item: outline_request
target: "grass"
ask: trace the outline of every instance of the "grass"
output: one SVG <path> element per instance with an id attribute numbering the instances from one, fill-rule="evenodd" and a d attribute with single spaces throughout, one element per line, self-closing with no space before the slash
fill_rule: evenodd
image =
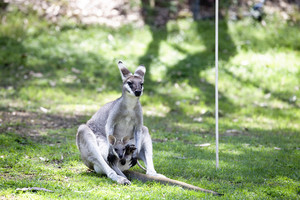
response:
<path id="1" fill-rule="evenodd" d="M 149 27 L 137 28 L 129 25 L 116 30 L 100 26 L 84 26 L 62 22 L 58 24 L 50 24 L 34 15 L 25 16 L 19 12 L 6 13 L 0 28 L 0 111 L 0 195 L 2 199 L 183 199 L 299 199 L 300 190 L 299 169 L 300 153 L 299 149 L 300 139 L 300 90 L 300 53 L 298 24 L 293 24 L 274 18 L 267 19 L 267 26 L 263 27 L 247 19 L 237 22 L 220 21 L 220 66 L 219 70 L 220 114 L 220 169 L 215 170 L 214 103 L 214 24 L 210 21 L 193 22 L 187 19 L 169 22 L 165 28 L 157 30 Z M 224 197 L 216 197 L 202 193 L 184 190 L 178 187 L 166 186 L 155 183 L 144 183 L 134 180 L 131 186 L 121 186 L 106 178 L 88 170 L 81 161 L 75 142 L 75 136 L 78 125 L 85 122 L 102 105 L 120 96 L 121 80 L 116 64 L 119 59 L 123 60 L 132 71 L 140 64 L 144 64 L 147 68 L 144 94 L 141 99 L 144 112 L 144 123 L 149 127 L 154 143 L 154 163 L 157 171 L 171 178 L 223 193 Z M 17 188 L 35 187 L 51 189 L 55 193 L 15 191 Z M 211 143 L 206 148 L 196 144 Z M 133 170 L 141 171 L 137 166 Z"/>

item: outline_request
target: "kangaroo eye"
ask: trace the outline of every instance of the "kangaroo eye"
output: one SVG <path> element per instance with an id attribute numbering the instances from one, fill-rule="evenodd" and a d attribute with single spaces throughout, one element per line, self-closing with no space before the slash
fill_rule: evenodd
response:
<path id="1" fill-rule="evenodd" d="M 141 86 L 143 86 L 143 83 L 141 83 Z"/>
<path id="2" fill-rule="evenodd" d="M 119 150 L 115 148 L 114 150 L 116 151 Z"/>
<path id="3" fill-rule="evenodd" d="M 127 83 L 130 87 L 134 84 L 133 83 L 128 81 Z"/>

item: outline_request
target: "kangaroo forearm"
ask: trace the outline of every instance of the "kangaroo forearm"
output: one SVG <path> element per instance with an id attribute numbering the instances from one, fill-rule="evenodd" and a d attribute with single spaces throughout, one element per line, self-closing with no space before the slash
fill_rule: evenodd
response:
<path id="1" fill-rule="evenodd" d="M 139 180 L 143 182 L 151 181 L 155 181 L 160 183 L 163 184 L 175 185 L 180 186 L 186 189 L 198 191 L 201 191 L 207 193 L 211 193 L 211 194 L 220 196 L 224 194 L 217 193 L 217 192 L 205 189 L 189 184 L 179 181 L 175 180 L 165 177 L 161 177 L 151 176 L 137 172 L 128 170 L 123 172 L 129 179 L 135 179 Z"/>
<path id="2" fill-rule="evenodd" d="M 139 153 L 141 149 L 142 139 L 142 132 L 143 131 L 140 130 L 136 131 L 134 135 L 135 139 L 135 145 L 137 149 L 137 155 Z"/>

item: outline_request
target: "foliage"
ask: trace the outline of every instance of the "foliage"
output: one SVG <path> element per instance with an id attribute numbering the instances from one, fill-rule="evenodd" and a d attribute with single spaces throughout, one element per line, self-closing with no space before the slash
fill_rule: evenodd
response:
<path id="1" fill-rule="evenodd" d="M 54 25 L 48 23 L 34 15 L 27 16 L 13 12 L 2 17 L 2 23 L 0 29 L 0 71 L 0 120 L 0 198 L 33 199 L 96 199 L 196 199 L 200 198 L 215 199 L 211 195 L 153 183 L 145 184 L 135 180 L 130 187 L 119 186 L 104 176 L 100 176 L 88 170 L 81 161 L 75 142 L 75 136 L 78 125 L 85 122 L 100 106 L 120 96 L 121 79 L 116 64 L 117 60 L 122 59 L 132 71 L 141 63 L 147 67 L 144 95 L 141 99 L 144 111 L 144 123 L 149 127 L 154 143 L 154 162 L 157 171 L 169 177 L 225 194 L 223 199 L 298 199 L 300 191 L 299 184 L 299 145 L 300 131 L 299 90 L 300 64 L 298 27 L 287 22 L 281 23 L 275 18 L 268 18 L 266 27 L 261 26 L 248 19 L 233 23 L 220 22 L 220 67 L 219 71 L 220 109 L 220 169 L 215 170 L 214 118 L 214 25 L 211 21 L 193 22 L 186 20 L 170 21 L 164 29 L 157 29 L 149 27 L 135 29 L 130 26 L 114 29 L 101 26 L 82 26 L 65 23 Z M 18 192 L 15 188 L 34 187 L 47 188 L 55 193 L 37 192 Z M 197 146 L 204 143 L 211 143 L 206 147 Z M 137 166 L 132 170 L 140 170 Z"/>

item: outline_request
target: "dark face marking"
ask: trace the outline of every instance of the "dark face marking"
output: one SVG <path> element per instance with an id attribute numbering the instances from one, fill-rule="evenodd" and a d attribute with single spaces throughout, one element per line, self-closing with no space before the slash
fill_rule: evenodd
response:
<path id="1" fill-rule="evenodd" d="M 127 84 L 131 90 L 131 91 L 130 90 L 129 92 L 127 87 L 127 90 L 129 93 L 132 91 L 133 92 L 135 96 L 140 96 L 142 94 L 143 88 L 143 82 L 142 78 L 141 78 L 138 76 L 132 76 L 128 78 L 124 84 Z"/>
<path id="2" fill-rule="evenodd" d="M 133 85 L 134 84 L 130 81 L 127 81 L 127 83 L 132 90 Z"/>

